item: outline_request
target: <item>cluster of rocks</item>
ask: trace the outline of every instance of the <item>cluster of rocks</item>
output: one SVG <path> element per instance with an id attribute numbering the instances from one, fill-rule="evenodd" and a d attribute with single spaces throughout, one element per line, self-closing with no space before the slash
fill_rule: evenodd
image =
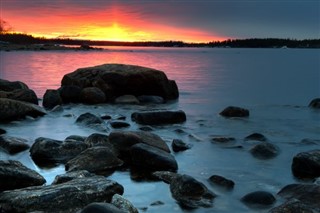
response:
<path id="1" fill-rule="evenodd" d="M 99 116 L 89 113 L 82 114 L 76 120 L 76 124 L 110 134 L 94 133 L 88 136 L 71 135 L 62 141 L 43 137 L 36 138 L 30 147 L 27 140 L 7 135 L 5 130 L 0 129 L 0 148 L 10 154 L 14 154 L 28 150 L 36 165 L 47 168 L 61 164 L 65 166 L 66 173 L 57 176 L 51 185 L 44 185 L 46 181 L 40 174 L 26 167 L 18 161 L 0 161 L 0 212 L 34 212 L 38 211 L 51 212 L 139 212 L 132 204 L 122 196 L 124 192 L 124 187 L 118 183 L 105 178 L 117 169 L 129 169 L 132 180 L 140 177 L 163 181 L 168 184 L 172 196 L 182 208 L 212 207 L 216 194 L 203 183 L 186 174 L 177 173 L 179 165 L 171 151 L 180 152 L 192 148 L 192 145 L 184 143 L 181 139 L 174 139 L 171 144 L 171 149 L 161 137 L 151 132 L 152 127 L 148 126 L 174 124 L 185 122 L 187 118 L 185 112 L 180 111 L 152 111 L 132 113 L 131 120 L 142 126 L 140 131 L 129 131 L 121 130 L 109 131 L 109 124 L 112 129 L 127 128 L 131 124 L 121 120 L 112 120 L 110 116 Z M 63 77 L 61 87 L 56 90 L 46 90 L 43 101 L 43 106 L 49 110 L 63 104 L 76 103 L 95 104 L 106 103 L 129 104 L 139 104 L 146 103 L 159 104 L 179 98 L 178 88 L 175 82 L 168 79 L 163 72 L 148 68 L 136 66 L 116 64 L 108 64 L 99 66 L 79 69 Z M 319 212 L 320 186 L 315 180 L 313 184 L 291 184 L 283 188 L 275 195 L 265 191 L 256 191 L 244 195 L 240 200 L 249 207 L 268 209 L 273 208 L 268 212 L 291 212 L 298 209 L 304 212 Z M 38 105 L 38 99 L 34 92 L 24 83 L 0 80 L 0 114 L 1 122 L 7 122 L 29 116 L 35 117 L 45 115 L 46 111 Z M 249 146 L 249 151 L 255 158 L 266 160 L 276 157 L 279 152 L 279 148 L 269 141 L 267 137 L 259 133 L 254 133 L 245 137 L 239 146 L 235 137 L 212 137 L 212 143 L 229 148 L 243 148 Z M 292 174 L 300 180 L 309 179 L 317 179 L 320 175 L 320 150 L 312 150 L 299 153 L 292 159 Z M 220 187 L 230 191 L 237 185 L 234 181 L 219 175 L 215 174 L 208 178 L 208 182 L 214 187 Z M 218 113 L 225 118 L 242 117 L 247 118 L 250 114 L 248 109 L 234 106 L 230 106 Z M 316 109 L 320 108 L 320 99 L 313 99 L 309 106 Z M 287 201 L 277 207 L 272 208 L 278 197 Z M 315 141 L 307 139 L 303 143 L 312 143 Z M 189 136 L 201 141 L 196 135 Z"/>

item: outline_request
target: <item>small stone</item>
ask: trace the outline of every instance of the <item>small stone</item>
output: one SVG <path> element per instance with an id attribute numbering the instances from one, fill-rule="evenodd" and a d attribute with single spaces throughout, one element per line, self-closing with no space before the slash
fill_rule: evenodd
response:
<path id="1" fill-rule="evenodd" d="M 179 139 L 174 139 L 172 142 L 172 150 L 175 152 L 183 151 L 191 148 L 191 145 L 186 144 L 186 143 Z"/>

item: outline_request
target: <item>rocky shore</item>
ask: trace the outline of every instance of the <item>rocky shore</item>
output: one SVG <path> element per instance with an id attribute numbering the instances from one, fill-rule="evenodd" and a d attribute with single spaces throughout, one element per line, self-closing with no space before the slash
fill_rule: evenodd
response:
<path id="1" fill-rule="evenodd" d="M 137 111 L 131 114 L 130 120 L 106 115 L 98 115 L 91 112 L 84 113 L 77 117 L 74 125 L 92 129 L 93 133 L 87 136 L 71 135 L 62 140 L 54 138 L 39 137 L 29 146 L 25 139 L 9 135 L 5 129 L 0 129 L 0 151 L 12 155 L 23 152 L 29 152 L 34 163 L 40 168 L 52 168 L 58 165 L 64 165 L 65 173 L 56 176 L 52 184 L 46 184 L 46 180 L 39 173 L 24 166 L 23 162 L 0 160 L 0 212 L 140 212 L 146 210 L 137 208 L 123 196 L 126 188 L 116 181 L 107 179 L 111 171 L 130 170 L 133 179 L 139 178 L 143 181 L 163 181 L 170 191 L 172 198 L 184 209 L 214 208 L 214 200 L 219 196 L 216 187 L 230 191 L 239 186 L 236 181 L 216 174 L 210 174 L 207 180 L 211 187 L 188 174 L 179 173 L 179 163 L 176 159 L 175 152 L 183 155 L 185 150 L 192 149 L 196 144 L 188 144 L 178 137 L 169 143 L 158 135 L 152 132 L 154 128 L 165 128 L 169 126 L 188 122 L 188 115 L 182 110 L 158 110 L 157 105 L 178 100 L 179 94 L 178 87 L 175 81 L 168 79 L 164 72 L 144 67 L 119 64 L 105 64 L 94 67 L 81 68 L 64 76 L 60 88 L 48 88 L 43 98 L 43 106 L 39 106 L 36 94 L 23 82 L 12 82 L 0 79 L 0 122 L 6 124 L 30 117 L 57 116 L 55 113 L 71 104 L 85 104 L 92 107 L 107 104 L 136 106 Z M 284 212 L 320 212 L 320 148 L 298 153 L 292 158 L 291 171 L 297 182 L 282 187 L 277 194 L 266 191 L 253 191 L 239 198 L 244 205 L 256 210 L 267 210 L 271 213 Z M 242 139 L 250 145 L 248 153 L 258 160 L 265 161 L 276 158 L 282 150 L 262 133 L 253 133 Z M 250 110 L 236 106 L 228 106 L 217 113 L 224 119 L 250 118 Z M 233 136 L 228 137 L 211 137 L 211 143 L 221 147 L 234 148 L 243 148 Z M 309 103 L 310 110 L 319 110 L 320 99 L 316 98 Z M 141 105 L 153 106 L 147 111 L 138 110 Z M 138 125 L 139 129 L 133 131 L 125 130 L 132 125 Z M 313 143 L 320 144 L 318 140 L 306 139 L 305 143 Z M 175 131 L 184 133 L 180 128 Z M 188 135 L 199 140 L 195 135 Z"/>

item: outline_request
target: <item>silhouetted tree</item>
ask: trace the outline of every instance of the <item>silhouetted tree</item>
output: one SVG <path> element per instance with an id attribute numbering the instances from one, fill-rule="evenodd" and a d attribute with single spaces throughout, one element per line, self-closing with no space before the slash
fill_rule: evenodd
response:
<path id="1" fill-rule="evenodd" d="M 0 34 L 4 34 L 9 32 L 13 29 L 12 28 L 8 23 L 9 22 L 3 21 L 5 20 L 0 19 Z"/>

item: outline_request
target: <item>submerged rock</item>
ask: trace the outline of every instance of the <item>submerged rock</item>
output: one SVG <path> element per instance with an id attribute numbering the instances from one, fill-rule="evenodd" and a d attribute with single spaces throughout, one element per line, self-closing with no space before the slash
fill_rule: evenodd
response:
<path id="1" fill-rule="evenodd" d="M 13 137 L 9 136 L 0 136 L 0 148 L 4 149 L 5 150 L 10 154 L 15 154 L 26 150 L 30 147 L 27 143 L 27 140 L 22 138 Z"/>
<path id="2" fill-rule="evenodd" d="M 308 106 L 312 108 L 319 109 L 320 109 L 320 98 L 316 98 L 314 99 L 310 102 Z"/>
<path id="3" fill-rule="evenodd" d="M 47 109 L 52 109 L 57 106 L 60 105 L 62 105 L 62 99 L 61 99 L 59 91 L 50 89 L 47 89 L 43 97 L 43 107 L 45 107 Z"/>
<path id="4" fill-rule="evenodd" d="M 249 206 L 256 207 L 269 207 L 273 204 L 274 204 L 276 200 L 274 196 L 270 193 L 265 191 L 256 191 L 248 194 L 241 198 L 241 201 L 247 205 Z"/>
<path id="5" fill-rule="evenodd" d="M 219 113 L 221 115 L 225 117 L 248 117 L 249 115 L 249 110 L 239 107 L 233 106 L 229 106 Z"/>
<path id="6" fill-rule="evenodd" d="M 224 144 L 231 142 L 234 142 L 236 139 L 233 137 L 214 137 L 210 140 L 213 140 L 210 142 Z"/>
<path id="7" fill-rule="evenodd" d="M 116 182 L 100 176 L 96 176 L 92 177 L 75 179 L 64 183 L 54 185 L 31 187 L 15 190 L 2 192 L 0 195 L 0 205 L 3 212 L 34 212 L 38 211 L 49 212 L 57 212 L 68 213 L 75 212 L 81 209 L 85 206 L 93 202 L 110 202 L 114 194 L 118 194 L 122 195 L 124 190 L 122 186 Z"/>
<path id="8" fill-rule="evenodd" d="M 263 134 L 259 133 L 253 133 L 249 135 L 244 138 L 245 141 L 251 140 L 260 141 L 264 142 L 268 140 L 267 139 Z"/>
<path id="9" fill-rule="evenodd" d="M 186 113 L 181 110 L 177 111 L 162 111 L 142 112 L 136 112 L 131 115 L 132 120 L 138 123 L 138 124 L 149 125 L 160 125 L 169 124 L 182 123 L 186 121 Z"/>
<path id="10" fill-rule="evenodd" d="M 212 183 L 225 188 L 230 190 L 231 188 L 232 190 L 235 184 L 234 181 L 228 179 L 224 177 L 217 175 L 212 175 L 209 179 L 210 183 Z"/>
<path id="11" fill-rule="evenodd" d="M 174 139 L 172 142 L 172 150 L 175 152 L 184 151 L 191 148 L 191 145 L 190 144 L 186 144 L 186 143 L 179 139 Z"/>
<path id="12" fill-rule="evenodd" d="M 41 175 L 25 166 L 18 161 L 11 161 L 13 160 L 6 161 L 0 160 L 0 191 L 10 190 L 24 188 L 30 186 L 34 186 L 43 185 L 46 181 Z M 1 203 L 0 201 L 0 205 L 1 207 Z"/>
<path id="13" fill-rule="evenodd" d="M 108 131 L 108 129 L 104 121 L 99 117 L 93 114 L 89 113 L 83 113 L 85 114 L 81 114 L 77 119 L 76 122 L 78 125 L 82 125 L 99 131 L 104 131 L 104 132 Z"/>
<path id="14" fill-rule="evenodd" d="M 255 145 L 251 150 L 250 148 L 250 153 L 255 157 L 261 159 L 270 159 L 276 157 L 278 154 L 278 148 L 272 144 L 267 142 L 265 142 Z"/>
<path id="15" fill-rule="evenodd" d="M 316 149 L 318 150 L 313 150 L 306 152 L 302 152 L 294 156 L 291 167 L 294 176 L 300 178 L 315 178 L 320 176 L 320 149 Z"/>

